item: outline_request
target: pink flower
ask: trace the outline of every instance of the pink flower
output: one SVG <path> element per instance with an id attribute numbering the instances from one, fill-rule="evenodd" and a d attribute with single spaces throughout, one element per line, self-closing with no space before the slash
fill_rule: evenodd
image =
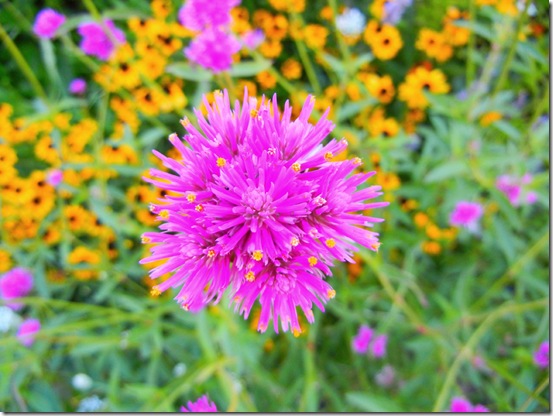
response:
<path id="1" fill-rule="evenodd" d="M 71 82 L 69 86 L 69 91 L 71 94 L 78 95 L 82 95 L 86 92 L 87 84 L 85 80 L 81 78 L 76 78 L 71 81 Z"/>
<path id="2" fill-rule="evenodd" d="M 150 207 L 161 222 L 160 232 L 144 233 L 143 242 L 153 243 L 150 256 L 141 260 L 141 264 L 166 260 L 163 264 L 152 269 L 150 273 L 155 280 L 166 273 L 174 273 L 153 289 L 156 293 L 179 287 L 176 298 L 185 310 L 198 310 L 210 302 L 218 302 L 228 287 L 236 309 L 247 318 L 256 300 L 262 305 L 257 330 L 264 332 L 272 319 L 275 333 L 280 323 L 284 331 L 301 332 L 297 310 L 300 306 L 309 323 L 314 321 L 313 305 L 324 311 L 324 304 L 336 294 L 325 278 L 330 275 L 334 260 L 353 262 L 353 253 L 359 244 L 376 252 L 379 246 L 378 234 L 367 228 L 383 220 L 361 213 L 366 210 L 387 206 L 387 202 L 368 202 L 381 195 L 380 186 L 359 187 L 377 172 L 353 173 L 362 164 L 360 158 L 335 162 L 334 157 L 347 147 L 346 140 L 323 142 L 334 126 L 327 118 L 328 110 L 314 126 L 309 122 L 315 99 L 308 97 L 297 119 L 292 120 L 292 109 L 287 101 L 280 111 L 275 94 L 271 101 L 263 97 L 260 103 L 246 94 L 242 103 L 237 101 L 231 110 L 228 92 L 215 93 L 213 105 L 204 100 L 207 111 L 207 121 L 200 111 L 195 111 L 202 133 L 187 120 L 182 122 L 188 134 L 184 136 L 187 146 L 173 133 L 168 139 L 183 157 L 178 161 L 153 151 L 174 174 L 155 169 L 144 179 L 159 188 L 170 192 Z"/>
<path id="3" fill-rule="evenodd" d="M 352 343 L 352 348 L 356 354 L 365 354 L 368 350 L 369 344 L 372 339 L 373 334 L 373 330 L 369 327 L 365 325 L 361 325 L 358 331 L 358 334 L 353 338 Z"/>
<path id="4" fill-rule="evenodd" d="M 64 172 L 59 169 L 51 169 L 47 174 L 46 180 L 48 184 L 54 187 L 56 187 L 62 182 L 63 178 L 63 173 Z"/>
<path id="5" fill-rule="evenodd" d="M 15 299 L 26 296 L 33 288 L 33 276 L 28 270 L 18 267 L 6 273 L 0 278 L 0 297 L 5 300 Z M 20 310 L 23 306 L 22 304 L 15 302 L 6 302 L 7 306 L 14 310 Z"/>
<path id="6" fill-rule="evenodd" d="M 451 402 L 450 407 L 450 412 L 462 413 L 485 412 L 489 412 L 489 410 L 484 406 L 480 404 L 473 406 L 470 402 L 465 399 L 458 397 L 454 397 Z"/>
<path id="7" fill-rule="evenodd" d="M 24 346 L 29 347 L 34 343 L 35 338 L 35 334 L 40 330 L 41 326 L 40 322 L 36 319 L 28 319 L 23 321 L 18 330 L 16 335 L 19 340 Z"/>
<path id="8" fill-rule="evenodd" d="M 534 352 L 534 363 L 541 368 L 545 368 L 549 367 L 549 341 L 545 341 L 540 344 L 540 345 L 538 349 Z"/>
<path id="9" fill-rule="evenodd" d="M 108 60 L 115 48 L 116 44 L 125 42 L 125 36 L 124 32 L 117 28 L 111 20 L 105 20 L 103 25 L 111 32 L 109 36 L 104 30 L 104 26 L 98 23 L 84 23 L 78 26 L 78 33 L 83 37 L 79 46 L 84 53 L 88 55 L 95 56 L 100 60 Z"/>
<path id="10" fill-rule="evenodd" d="M 240 50 L 241 46 L 238 40 L 231 34 L 227 33 L 224 29 L 218 28 L 212 28 L 204 31 L 194 39 L 184 51 L 186 57 L 191 61 L 215 73 L 227 70 L 232 66 L 232 55 L 236 53 Z"/>
<path id="11" fill-rule="evenodd" d="M 183 7 L 178 11 L 178 19 L 181 24 L 190 30 L 201 31 L 207 28 L 219 26 L 228 26 L 231 22 L 231 16 L 230 12 L 232 8 L 240 4 L 240 0 L 187 0 Z"/>
<path id="12" fill-rule="evenodd" d="M 387 335 L 383 334 L 377 336 L 372 343 L 370 347 L 371 349 L 371 354 L 376 358 L 381 358 L 386 354 L 387 340 Z"/>
<path id="13" fill-rule="evenodd" d="M 537 202 L 537 193 L 530 191 L 526 191 L 525 187 L 531 183 L 533 178 L 530 174 L 527 173 L 520 178 L 508 175 L 502 175 L 497 178 L 496 183 L 497 189 L 503 192 L 513 206 L 517 207 L 523 204 L 531 205 Z"/>
<path id="14" fill-rule="evenodd" d="M 42 9 L 37 15 L 33 27 L 33 32 L 40 38 L 46 39 L 50 39 L 54 37 L 59 27 L 65 23 L 66 17 L 52 9 Z"/>
<path id="15" fill-rule="evenodd" d="M 207 395 L 203 395 L 195 402 L 189 401 L 187 404 L 188 408 L 184 406 L 181 407 L 181 412 L 187 412 L 198 413 L 203 412 L 212 413 L 218 411 L 216 405 L 212 402 L 210 402 Z"/>
<path id="16" fill-rule="evenodd" d="M 257 29 L 255 30 L 251 30 L 243 34 L 241 38 L 242 43 L 249 49 L 253 50 L 257 48 L 264 40 L 265 36 L 262 30 Z"/>
<path id="17" fill-rule="evenodd" d="M 483 209 L 481 205 L 477 203 L 470 202 L 464 201 L 459 201 L 450 216 L 450 224 L 457 226 L 462 226 L 472 231 L 476 231 L 478 227 L 478 222 L 483 213 Z"/>

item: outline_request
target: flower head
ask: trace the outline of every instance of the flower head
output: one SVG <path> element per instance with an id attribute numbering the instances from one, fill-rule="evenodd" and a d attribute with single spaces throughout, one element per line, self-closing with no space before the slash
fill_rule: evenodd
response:
<path id="1" fill-rule="evenodd" d="M 388 339 L 387 335 L 383 334 L 376 336 L 370 347 L 372 356 L 376 358 L 381 358 L 386 354 L 387 340 Z"/>
<path id="2" fill-rule="evenodd" d="M 189 412 L 196 413 L 205 412 L 210 413 L 218 411 L 216 406 L 214 402 L 209 401 L 208 395 L 203 395 L 195 402 L 188 401 L 187 407 L 183 406 L 181 408 L 181 412 Z"/>
<path id="3" fill-rule="evenodd" d="M 54 187 L 57 187 L 63 180 L 63 171 L 59 169 L 51 169 L 47 174 L 46 180 L 48 184 Z"/>
<path id="4" fill-rule="evenodd" d="M 105 20 L 103 24 L 95 23 L 84 23 L 78 26 L 78 32 L 82 37 L 79 47 L 85 54 L 95 56 L 101 60 L 106 60 L 110 58 L 115 48 L 117 43 L 125 43 L 125 35 L 123 31 L 117 28 L 111 20 Z M 107 29 L 111 33 L 106 33 L 105 29 Z"/>
<path id="5" fill-rule="evenodd" d="M 59 27 L 65 23 L 66 17 L 52 9 L 42 9 L 37 15 L 33 27 L 33 32 L 39 37 L 45 39 L 50 39 L 54 37 Z"/>
<path id="6" fill-rule="evenodd" d="M 541 368 L 545 368 L 549 367 L 549 341 L 545 341 L 540 344 L 539 348 L 535 351 L 533 356 L 534 360 L 534 363 Z"/>
<path id="7" fill-rule="evenodd" d="M 508 175 L 502 175 L 497 178 L 496 183 L 496 188 L 505 194 L 511 204 L 516 207 L 522 205 L 533 205 L 537 200 L 537 193 L 525 189 L 532 181 L 532 176 L 528 173 L 519 178 Z"/>
<path id="8" fill-rule="evenodd" d="M 228 33 L 225 29 L 217 27 L 206 30 L 196 37 L 184 51 L 186 57 L 193 62 L 216 73 L 229 69 L 232 63 L 232 55 L 238 52 L 241 48 L 241 44 L 232 34 Z"/>
<path id="9" fill-rule="evenodd" d="M 33 287 L 33 276 L 29 271 L 23 268 L 17 267 L 6 273 L 0 278 L 0 297 L 5 300 L 8 301 L 26 296 L 30 292 Z M 23 306 L 22 304 L 15 302 L 6 302 L 6 305 L 14 310 L 20 310 Z"/>
<path id="10" fill-rule="evenodd" d="M 40 330 L 41 326 L 40 322 L 36 319 L 27 319 L 21 323 L 16 335 L 19 340 L 24 346 L 29 347 L 34 343 L 35 334 Z"/>
<path id="11" fill-rule="evenodd" d="M 180 9 L 178 13 L 178 20 L 183 26 L 191 30 L 200 31 L 210 27 L 225 26 L 231 24 L 231 16 L 230 12 L 232 8 L 240 4 L 240 0 L 188 0 Z"/>
<path id="12" fill-rule="evenodd" d="M 357 188 L 376 172 L 351 174 L 362 163 L 360 159 L 333 161 L 332 157 L 347 148 L 346 140 L 322 142 L 334 126 L 326 117 L 327 113 L 314 125 L 308 121 L 315 104 L 313 98 L 308 97 L 298 118 L 291 120 L 292 109 L 287 101 L 281 113 L 275 95 L 272 100 L 246 97 L 231 110 L 228 93 L 216 93 L 213 106 L 204 100 L 207 111 L 207 121 L 200 111 L 195 111 L 201 132 L 186 119 L 182 123 L 188 133 L 184 138 L 190 147 L 185 146 L 175 133 L 168 138 L 182 156 L 182 163 L 153 151 L 174 174 L 153 169 L 145 180 L 176 195 L 167 195 L 151 208 L 162 223 L 159 232 L 145 233 L 146 240 L 153 243 L 151 255 L 140 263 L 166 261 L 151 270 L 151 278 L 157 278 L 171 271 L 173 275 L 155 287 L 160 293 L 171 287 L 180 287 L 176 300 L 187 310 L 197 311 L 211 301 L 218 302 L 228 287 L 237 310 L 247 318 L 256 299 L 262 306 L 257 330 L 265 331 L 271 319 L 277 333 L 279 319 L 283 331 L 301 332 L 296 308 L 300 306 L 309 322 L 314 322 L 313 303 L 320 309 L 337 294 L 325 280 L 335 260 L 353 262 L 352 253 L 358 244 L 377 252 L 378 234 L 365 228 L 383 220 L 355 212 L 387 206 L 386 202 L 365 202 L 381 195 L 379 186 Z"/>
<path id="13" fill-rule="evenodd" d="M 343 13 L 336 17 L 336 26 L 341 33 L 347 36 L 354 36 L 358 35 L 362 33 L 364 29 L 366 21 L 365 15 L 357 8 L 347 8 Z"/>
<path id="14" fill-rule="evenodd" d="M 372 339 L 373 335 L 373 330 L 369 327 L 365 325 L 361 325 L 356 336 L 352 339 L 352 348 L 356 354 L 364 354 L 368 351 L 369 345 Z"/>
<path id="15" fill-rule="evenodd" d="M 483 213 L 482 205 L 478 203 L 469 202 L 465 201 L 459 201 L 455 207 L 450 216 L 450 224 L 456 226 L 462 226 L 472 231 L 476 230 L 478 226 L 478 222 Z"/>
<path id="16" fill-rule="evenodd" d="M 241 41 L 247 48 L 252 50 L 257 48 L 264 40 L 265 36 L 262 30 L 258 29 L 248 31 L 241 36 Z"/>
<path id="17" fill-rule="evenodd" d="M 454 397 L 451 402 L 450 407 L 450 412 L 464 413 L 485 412 L 490 412 L 484 405 L 478 404 L 474 406 L 467 400 L 463 398 L 459 397 Z"/>
<path id="18" fill-rule="evenodd" d="M 406 9 L 411 5 L 413 0 L 395 0 L 393 1 L 387 1 L 384 5 L 384 11 L 382 21 L 392 25 L 396 25 L 401 19 Z"/>
<path id="19" fill-rule="evenodd" d="M 86 92 L 87 84 L 85 80 L 81 78 L 77 78 L 72 80 L 68 88 L 70 93 L 76 95 L 81 95 L 85 93 Z"/>

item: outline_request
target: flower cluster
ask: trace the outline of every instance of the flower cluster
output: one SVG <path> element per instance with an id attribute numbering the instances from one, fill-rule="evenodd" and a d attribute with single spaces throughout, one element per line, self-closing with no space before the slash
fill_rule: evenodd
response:
<path id="1" fill-rule="evenodd" d="M 376 358 L 382 358 L 386 353 L 387 342 L 388 338 L 386 334 L 380 334 L 374 337 L 374 330 L 366 325 L 361 325 L 356 336 L 352 340 L 352 348 L 355 353 L 361 355 L 365 354 L 370 350 L 371 355 Z"/>
<path id="2" fill-rule="evenodd" d="M 451 402 L 450 407 L 450 412 L 472 413 L 485 412 L 490 412 L 484 405 L 478 404 L 473 406 L 469 401 L 463 398 L 459 397 L 454 397 Z"/>
<path id="3" fill-rule="evenodd" d="M 175 273 L 153 289 L 161 293 L 172 287 L 181 287 L 176 299 L 185 309 L 195 311 L 211 301 L 218 302 L 228 286 L 237 308 L 246 318 L 257 298 L 262 308 L 257 329 L 264 332 L 272 318 L 277 333 L 279 320 L 284 331 L 301 332 L 296 309 L 300 305 L 309 323 L 314 321 L 313 304 L 324 311 L 324 303 L 335 296 L 335 291 L 323 278 L 329 274 L 334 259 L 351 262 L 356 243 L 377 252 L 379 245 L 377 232 L 361 228 L 383 220 L 358 212 L 386 206 L 387 202 L 364 202 L 381 195 L 379 185 L 358 189 L 374 172 L 349 175 L 363 163 L 359 158 L 334 162 L 333 157 L 348 146 L 345 140 L 333 140 L 323 145 L 323 141 L 332 129 L 333 123 L 326 119 L 326 113 L 314 126 L 308 121 L 314 105 L 313 97 L 308 97 L 297 120 L 291 120 L 291 108 L 287 101 L 281 114 L 275 95 L 271 101 L 263 97 L 260 103 L 246 94 L 241 107 L 237 101 L 232 111 L 227 91 L 216 93 L 214 106 L 205 101 L 208 113 L 206 120 L 200 111 L 195 111 L 203 134 L 186 119 L 182 123 L 188 133 L 184 138 L 191 148 L 185 147 L 175 133 L 168 138 L 183 158 L 181 162 L 153 151 L 176 175 L 154 169 L 145 180 L 168 192 L 152 209 L 163 222 L 160 231 L 143 234 L 143 242 L 154 244 L 151 255 L 140 262 L 145 263 L 166 259 L 165 263 L 151 270 L 151 277 L 156 278 L 168 272 Z"/>
<path id="4" fill-rule="evenodd" d="M 206 395 L 202 395 L 198 400 L 194 402 L 190 401 L 187 403 L 187 407 L 185 406 L 181 406 L 180 412 L 203 413 L 213 413 L 218 411 L 218 410 L 215 404 L 208 399 L 210 398 Z"/>

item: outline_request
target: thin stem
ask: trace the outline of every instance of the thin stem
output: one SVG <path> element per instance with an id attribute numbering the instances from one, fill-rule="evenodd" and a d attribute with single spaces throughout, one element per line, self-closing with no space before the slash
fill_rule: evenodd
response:
<path id="1" fill-rule="evenodd" d="M 298 50 L 300 58 L 304 67 L 307 76 L 315 94 L 320 96 L 321 92 L 321 87 L 313 66 L 309 57 L 307 49 L 305 44 L 301 41 L 295 38 L 294 41 Z M 300 23 L 303 28 L 306 24 L 298 13 L 292 12 L 291 14 L 293 23 Z"/>
<path id="2" fill-rule="evenodd" d="M 523 404 L 518 411 L 519 412 L 525 412 L 528 407 L 534 398 L 535 399 L 539 399 L 539 395 L 549 384 L 550 379 L 548 375 L 543 381 Z M 548 404 L 546 401 L 547 404 L 543 404 L 547 407 Z"/>
<path id="3" fill-rule="evenodd" d="M 36 95 L 43 99 L 46 104 L 48 104 L 47 96 L 44 90 L 27 62 L 21 53 L 16 45 L 12 40 L 3 27 L 0 23 L 0 36 L 17 64 L 27 79 L 30 83 Z"/>
<path id="4" fill-rule="evenodd" d="M 475 12 L 475 0 L 470 0 L 469 7 L 470 24 L 469 27 L 469 38 L 467 48 L 467 53 L 466 76 L 466 87 L 470 86 L 474 78 L 475 70 L 474 58 L 475 48 L 475 39 L 476 37 L 474 32 Z"/>

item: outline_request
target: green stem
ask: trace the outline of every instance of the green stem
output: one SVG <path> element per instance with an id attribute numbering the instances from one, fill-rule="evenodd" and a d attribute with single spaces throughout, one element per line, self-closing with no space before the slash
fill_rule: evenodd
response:
<path id="1" fill-rule="evenodd" d="M 313 66 L 309 57 L 308 52 L 306 46 L 303 41 L 297 40 L 299 39 L 294 39 L 294 41 L 298 50 L 300 58 L 304 67 L 307 76 L 315 94 L 320 96 L 321 92 L 321 87 Z M 305 26 L 305 23 L 301 17 L 298 13 L 293 12 L 291 15 L 292 19 L 292 23 L 300 23 L 302 28 Z"/>
<path id="2" fill-rule="evenodd" d="M 467 48 L 467 53 L 466 76 L 466 83 L 467 87 L 470 86 L 474 78 L 475 70 L 474 58 L 475 48 L 475 39 L 476 37 L 474 32 L 475 12 L 475 0 L 470 0 L 469 7 L 470 23 L 469 28 L 470 32 L 469 37 Z"/>
<path id="3" fill-rule="evenodd" d="M 528 407 L 532 401 L 534 399 L 540 401 L 540 405 L 541 404 L 547 408 L 549 408 L 549 404 L 547 401 L 543 402 L 540 399 L 539 395 L 549 384 L 550 379 L 548 374 L 543 381 L 523 404 L 518 411 L 519 412 L 525 412 Z"/>
<path id="4" fill-rule="evenodd" d="M 498 319 L 510 313 L 519 313 L 548 306 L 548 298 L 535 301 L 522 304 L 508 304 L 501 307 L 490 313 L 488 316 L 470 337 L 465 345 L 459 352 L 449 369 L 433 409 L 433 412 L 440 412 L 444 411 L 446 401 L 462 364 L 464 360 L 471 357 L 474 350 L 481 338 L 492 324 Z"/>
<path id="5" fill-rule="evenodd" d="M 44 90 L 36 77 L 34 73 L 21 53 L 16 45 L 12 40 L 3 27 L 0 23 L 0 36 L 5 44 L 7 48 L 24 75 L 30 83 L 35 93 L 38 97 L 42 98 L 44 102 L 48 105 L 48 101 L 47 96 Z"/>

